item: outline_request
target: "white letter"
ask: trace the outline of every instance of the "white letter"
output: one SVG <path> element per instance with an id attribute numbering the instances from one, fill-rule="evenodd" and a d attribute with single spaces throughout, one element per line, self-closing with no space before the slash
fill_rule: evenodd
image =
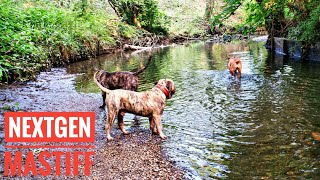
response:
<path id="1" fill-rule="evenodd" d="M 51 137 L 51 127 L 52 129 L 51 125 L 52 127 L 51 123 L 54 119 L 54 117 L 44 117 L 44 120 L 48 121 L 47 122 L 47 137 Z"/>
<path id="2" fill-rule="evenodd" d="M 31 117 L 23 117 L 22 120 L 22 136 L 23 138 L 32 137 L 30 136 L 32 135 L 27 133 L 28 129 L 30 129 L 30 125 L 28 125 L 28 121 L 31 120 Z"/>
<path id="3" fill-rule="evenodd" d="M 74 129 L 78 126 L 74 125 L 74 121 L 79 119 L 77 118 L 79 117 L 69 117 L 69 137 L 73 137 L 71 138 L 76 137 L 78 137 L 78 134 L 74 134 Z"/>
<path id="4" fill-rule="evenodd" d="M 65 125 L 66 125 L 66 119 L 63 117 L 57 117 L 55 123 L 55 133 L 58 138 L 68 137 L 67 136 L 67 127 L 60 127 L 59 121 L 63 121 L 62 124 Z M 62 133 L 58 132 L 61 130 L 62 130 Z"/>
<path id="5" fill-rule="evenodd" d="M 20 122 L 20 117 L 17 117 L 17 124 L 16 124 L 14 119 L 13 117 L 9 117 L 9 137 L 12 138 L 13 138 L 13 130 L 14 130 L 17 137 L 20 137 L 20 124 L 21 120 Z"/>
<path id="6" fill-rule="evenodd" d="M 86 135 L 89 139 L 90 135 L 90 117 L 87 117 L 86 122 L 85 124 L 83 117 L 79 117 L 79 137 L 84 137 L 83 132 L 84 130 Z"/>
<path id="7" fill-rule="evenodd" d="M 38 122 L 36 117 L 32 117 L 35 128 L 34 129 L 32 137 L 36 137 L 37 134 L 39 134 L 39 137 L 43 137 L 43 132 L 42 134 L 41 126 L 43 119 L 43 117 L 39 117 L 39 118 Z"/>

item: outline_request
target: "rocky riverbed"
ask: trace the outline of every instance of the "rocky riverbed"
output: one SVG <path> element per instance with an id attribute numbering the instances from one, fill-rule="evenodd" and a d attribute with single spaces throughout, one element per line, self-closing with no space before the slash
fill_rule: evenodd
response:
<path id="1" fill-rule="evenodd" d="M 182 179 L 183 175 L 183 171 L 175 166 L 174 162 L 170 161 L 166 156 L 161 146 L 162 140 L 157 136 L 152 136 L 148 129 L 137 126 L 126 127 L 132 134 L 124 136 L 116 126 L 112 129 L 112 134 L 115 140 L 107 143 L 104 131 L 105 113 L 99 106 L 101 102 L 101 98 L 100 94 L 85 94 L 77 92 L 74 87 L 74 81 L 77 75 L 73 75 L 67 74 L 65 69 L 61 68 L 55 68 L 48 72 L 43 72 L 38 75 L 36 80 L 22 84 L 0 85 L 0 105 L 1 109 L 0 124 L 0 150 L 2 155 L 6 151 L 17 151 L 10 149 L 5 149 L 4 137 L 3 133 L 4 125 L 4 112 L 9 111 L 23 111 L 30 112 L 34 111 L 53 112 L 76 111 L 95 112 L 95 138 L 94 149 L 76 149 L 80 151 L 94 151 L 93 164 L 90 177 L 92 179 Z M 0 156 L 0 177 L 3 178 L 3 173 L 4 169 L 3 164 L 4 157 Z M 31 151 L 36 151 L 33 149 L 21 149 L 22 152 Z M 73 151 L 69 149 L 56 149 L 56 151 Z M 81 167 L 80 172 L 78 177 L 84 178 Z M 55 163 L 54 160 L 49 160 L 48 163 Z M 28 143 L 21 143 L 17 145 L 25 145 Z M 64 176 L 59 176 L 63 179 L 68 178 Z M 30 174 L 27 178 L 34 178 Z M 51 178 L 57 178 L 52 175 Z M 62 167 L 66 165 L 62 163 Z"/>

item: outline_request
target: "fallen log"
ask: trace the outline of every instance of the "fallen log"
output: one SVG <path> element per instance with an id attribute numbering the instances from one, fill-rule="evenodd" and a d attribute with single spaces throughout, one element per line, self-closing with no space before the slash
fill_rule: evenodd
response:
<path id="1" fill-rule="evenodd" d="M 149 50 L 153 48 L 151 47 L 146 47 L 136 46 L 132 45 L 124 44 L 123 49 L 125 50 L 129 49 L 130 50 Z"/>

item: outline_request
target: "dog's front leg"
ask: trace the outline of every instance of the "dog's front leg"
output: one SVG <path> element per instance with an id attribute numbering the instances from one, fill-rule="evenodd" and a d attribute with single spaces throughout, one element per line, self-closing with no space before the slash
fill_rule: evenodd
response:
<path id="1" fill-rule="evenodd" d="M 154 116 L 153 119 L 155 122 L 159 135 L 162 139 L 166 139 L 166 136 L 162 131 L 161 116 Z"/>
<path id="2" fill-rule="evenodd" d="M 154 121 L 153 117 L 149 117 L 149 119 L 150 129 L 153 134 L 158 134 L 157 130 L 155 126 L 155 119 Z"/>
<path id="3" fill-rule="evenodd" d="M 235 77 L 235 72 L 232 70 L 230 70 L 230 74 Z"/>
<path id="4" fill-rule="evenodd" d="M 105 131 L 106 129 L 107 140 L 109 141 L 113 140 L 113 138 L 110 133 L 113 122 L 114 122 L 115 116 L 116 113 L 112 111 L 109 111 L 108 114 L 108 121 L 106 122 Z M 107 108 L 106 109 L 107 111 Z"/>
<path id="5" fill-rule="evenodd" d="M 129 134 L 130 133 L 126 131 L 124 127 L 124 120 L 123 120 L 125 113 L 123 112 L 119 112 L 118 115 L 118 125 L 120 129 L 123 133 L 125 135 Z"/>
<path id="6" fill-rule="evenodd" d="M 238 75 L 237 76 L 239 80 L 241 76 L 241 71 L 242 70 L 238 69 Z"/>

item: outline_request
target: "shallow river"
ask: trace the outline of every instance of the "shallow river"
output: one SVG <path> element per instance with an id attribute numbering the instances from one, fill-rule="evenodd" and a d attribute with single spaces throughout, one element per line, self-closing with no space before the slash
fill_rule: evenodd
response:
<path id="1" fill-rule="evenodd" d="M 160 49 L 150 52 L 133 55 L 117 54 L 109 55 L 73 64 L 67 69 L 67 73 L 84 73 L 76 78 L 76 90 L 85 93 L 99 93 L 99 90 L 92 80 L 94 69 L 104 69 L 110 71 L 118 71 L 122 70 L 133 71 L 144 66 L 149 55 L 153 55 L 152 62 L 140 76 L 140 83 L 139 92 L 152 88 L 155 81 L 162 78 L 170 78 L 175 82 L 177 90 L 172 99 L 168 101 L 163 117 L 164 132 L 169 138 L 164 143 L 164 149 L 170 158 L 186 170 L 186 178 L 197 179 L 208 179 L 225 178 L 229 179 L 292 178 L 315 179 L 320 176 L 320 144 L 311 138 L 311 132 L 320 131 L 320 63 L 314 62 L 305 62 L 295 59 L 288 59 L 281 55 L 272 55 L 264 48 L 263 43 L 251 42 L 252 43 L 237 42 L 229 44 L 210 44 L 201 42 Z M 232 78 L 226 68 L 228 54 L 240 57 L 243 65 L 243 75 L 240 81 Z M 142 117 L 137 126 L 149 128 L 148 119 Z M 125 118 L 126 127 L 132 126 L 133 115 L 127 114 Z"/>

